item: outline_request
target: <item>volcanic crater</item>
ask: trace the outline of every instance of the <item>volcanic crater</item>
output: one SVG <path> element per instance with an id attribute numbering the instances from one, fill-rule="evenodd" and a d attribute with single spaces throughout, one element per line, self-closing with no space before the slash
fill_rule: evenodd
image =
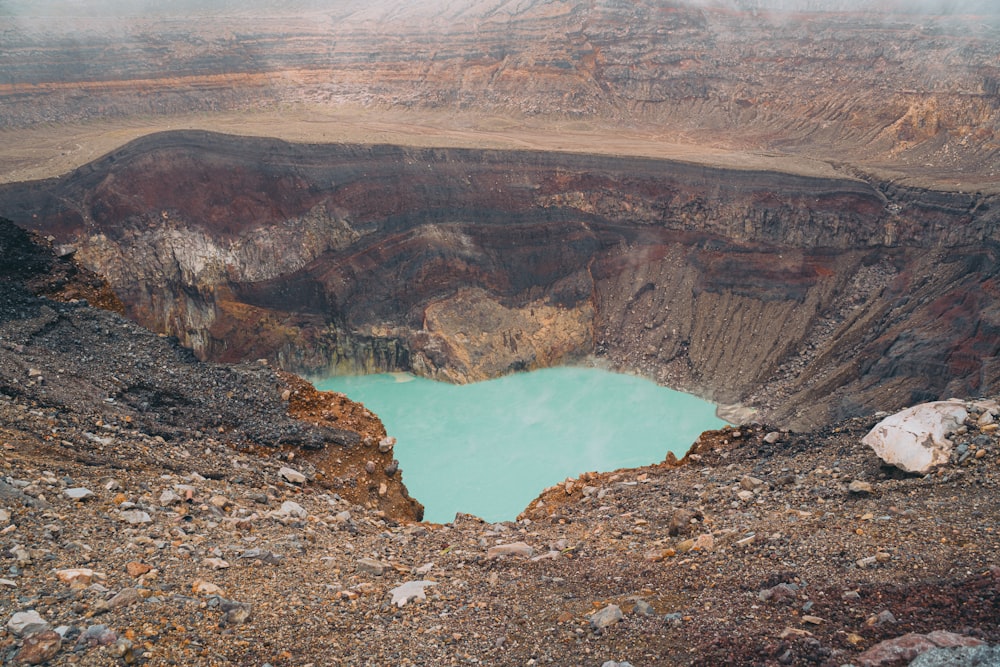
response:
<path id="1" fill-rule="evenodd" d="M 996 305 L 998 195 L 927 189 L 853 175 L 812 175 L 720 167 L 674 160 L 549 152 L 298 143 L 189 131 L 156 134 L 137 140 L 60 178 L 2 186 L 0 197 L 14 222 L 50 236 L 87 267 L 107 279 L 132 318 L 153 330 L 174 335 L 203 359 L 227 361 L 264 357 L 300 374 L 406 370 L 459 383 L 586 358 L 615 369 L 637 373 L 728 406 L 735 422 L 754 413 L 785 426 L 802 427 L 953 395 L 981 395 L 995 390 L 1000 376 L 1000 317 Z"/>

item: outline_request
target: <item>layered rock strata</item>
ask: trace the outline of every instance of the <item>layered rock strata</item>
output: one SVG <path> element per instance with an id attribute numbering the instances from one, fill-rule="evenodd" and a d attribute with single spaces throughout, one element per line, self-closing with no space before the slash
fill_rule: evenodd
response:
<path id="1" fill-rule="evenodd" d="M 916 189 L 851 177 L 817 178 L 756 170 L 720 169 L 680 162 L 549 153 L 291 144 L 199 133 L 170 133 L 143 138 L 61 179 L 3 187 L 0 200 L 7 215 L 72 247 L 80 261 L 107 278 L 134 318 L 157 331 L 175 334 L 202 358 L 225 360 L 265 357 L 303 373 L 408 369 L 459 383 L 596 354 L 610 364 L 725 403 L 745 403 L 786 424 L 805 424 L 952 395 L 973 395 L 996 389 L 1000 332 L 995 296 L 997 196 Z"/>
<path id="2" fill-rule="evenodd" d="M 0 72 L 0 127 L 25 127 L 43 123 L 188 112 L 240 111 L 300 104 L 313 108 L 365 107 L 453 111 L 459 109 L 501 117 L 544 116 L 588 122 L 602 120 L 651 128 L 651 136 L 684 143 L 793 152 L 878 164 L 907 173 L 930 173 L 950 181 L 995 180 L 998 150 L 1000 74 L 1000 16 L 992 3 L 871 3 L 830 1 L 810 3 L 761 2 L 569 1 L 565 2 L 473 0 L 441 4 L 391 0 L 337 3 L 256 1 L 203 7 L 184 2 L 144 14 L 112 3 L 86 8 L 61 0 L 0 7 Z"/>

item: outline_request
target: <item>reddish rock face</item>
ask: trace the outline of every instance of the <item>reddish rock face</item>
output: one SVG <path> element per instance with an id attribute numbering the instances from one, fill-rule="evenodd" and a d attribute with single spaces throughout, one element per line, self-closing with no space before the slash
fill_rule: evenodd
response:
<path id="1" fill-rule="evenodd" d="M 621 367 L 724 402 L 744 402 L 763 409 L 769 418 L 798 425 L 934 398 L 997 391 L 1000 318 L 995 299 L 997 198 L 903 188 L 884 183 L 709 168 L 668 161 L 544 153 L 349 146 L 305 146 L 200 133 L 173 133 L 146 137 L 62 179 L 0 188 L 3 211 L 15 221 L 77 246 L 77 258 L 107 278 L 134 317 L 153 329 L 177 335 L 202 357 L 223 360 L 269 357 L 296 371 L 411 369 L 427 375 L 463 382 L 594 353 Z"/>

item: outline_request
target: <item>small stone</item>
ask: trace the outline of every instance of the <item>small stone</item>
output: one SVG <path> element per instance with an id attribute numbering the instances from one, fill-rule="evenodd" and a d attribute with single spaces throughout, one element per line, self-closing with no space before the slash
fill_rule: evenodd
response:
<path id="1" fill-rule="evenodd" d="M 763 439 L 769 444 L 774 444 L 780 440 L 781 435 L 778 431 L 773 431 L 766 434 Z"/>
<path id="2" fill-rule="evenodd" d="M 427 598 L 423 588 L 436 585 L 436 582 L 424 580 L 414 581 L 406 582 L 390 590 L 391 600 L 391 604 L 396 604 L 400 609 L 410 601 L 415 599 L 422 600 Z"/>
<path id="3" fill-rule="evenodd" d="M 635 613 L 644 616 L 655 616 L 656 614 L 654 608 L 646 601 L 642 599 L 637 599 L 635 602 L 635 607 L 634 609 Z"/>
<path id="4" fill-rule="evenodd" d="M 172 490 L 167 489 L 160 494 L 159 501 L 160 506 L 164 507 L 168 507 L 182 502 L 182 498 Z"/>
<path id="5" fill-rule="evenodd" d="M 152 520 L 148 513 L 144 511 L 132 509 L 133 510 L 126 510 L 121 512 L 121 518 L 131 525 L 137 525 L 151 523 Z"/>
<path id="6" fill-rule="evenodd" d="M 870 483 L 858 480 L 854 480 L 849 484 L 848 491 L 854 494 L 869 494 L 873 492 L 873 488 Z"/>
<path id="7" fill-rule="evenodd" d="M 362 558 L 357 561 L 356 565 L 358 571 L 374 575 L 375 576 L 382 576 L 386 570 L 386 566 L 378 561 L 368 558 Z"/>
<path id="8" fill-rule="evenodd" d="M 276 515 L 282 518 L 298 518 L 303 519 L 307 517 L 308 515 L 307 511 L 300 505 L 292 501 L 285 501 L 276 512 Z"/>
<path id="9" fill-rule="evenodd" d="M 290 389 L 284 389 L 281 395 L 282 400 L 287 402 L 290 398 L 292 393 Z"/>
<path id="10" fill-rule="evenodd" d="M 69 569 L 57 570 L 55 573 L 59 580 L 72 586 L 85 587 L 96 581 L 104 581 L 106 578 L 104 574 L 97 573 L 91 569 L 85 568 L 71 568 Z"/>
<path id="11" fill-rule="evenodd" d="M 46 630 L 29 636 L 25 639 L 21 648 L 14 659 L 14 663 L 30 665 L 40 665 L 46 663 L 57 655 L 62 646 L 62 638 L 56 631 Z"/>
<path id="12" fill-rule="evenodd" d="M 11 519 L 11 513 L 5 509 L 0 508 L 0 525 L 5 525 L 9 523 Z"/>
<path id="13" fill-rule="evenodd" d="M 224 569 L 231 567 L 229 563 L 223 559 L 214 557 L 210 557 L 203 560 L 203 564 L 208 566 L 215 570 Z"/>
<path id="14" fill-rule="evenodd" d="M 222 589 L 217 585 L 198 579 L 197 579 L 192 582 L 191 587 L 193 593 L 203 595 L 223 595 Z"/>
<path id="15" fill-rule="evenodd" d="M 489 548 L 487 554 L 487 559 L 494 559 L 503 556 L 520 556 L 526 558 L 531 558 L 534 554 L 534 549 L 523 541 L 509 544 L 499 545 Z"/>
<path id="16" fill-rule="evenodd" d="M 789 627 L 785 627 L 779 635 L 779 639 L 798 638 L 811 637 L 814 635 L 808 631 L 802 629 Z"/>
<path id="17" fill-rule="evenodd" d="M 106 603 L 107 610 L 111 610 L 126 607 L 142 601 L 143 597 L 139 589 L 132 587 L 128 587 L 123 589 L 109 600 Z"/>
<path id="18" fill-rule="evenodd" d="M 137 578 L 153 570 L 153 567 L 144 563 L 133 561 L 126 564 L 126 570 L 131 577 Z"/>
<path id="19" fill-rule="evenodd" d="M 692 549 L 695 543 L 693 539 L 686 539 L 677 544 L 675 548 L 677 553 L 686 553 Z"/>
<path id="20" fill-rule="evenodd" d="M 384 472 L 387 477 L 391 478 L 395 475 L 399 468 L 399 464 L 398 460 L 394 460 L 384 468 Z"/>
<path id="21" fill-rule="evenodd" d="M 82 501 L 90 498 L 94 496 L 94 494 L 91 490 L 81 487 L 70 488 L 63 491 L 63 494 L 67 497 L 73 500 Z"/>
<path id="22" fill-rule="evenodd" d="M 378 447 L 379 453 L 387 453 L 391 451 L 396 443 L 396 438 L 394 437 L 388 436 L 383 438 L 379 442 Z"/>
<path id="23" fill-rule="evenodd" d="M 220 495 L 214 495 L 209 498 L 209 504 L 221 510 L 225 510 L 233 505 L 232 501 L 228 498 L 224 496 Z"/>
<path id="24" fill-rule="evenodd" d="M 368 474 L 374 474 L 377 466 L 374 461 L 370 460 L 366 462 L 365 469 Z"/>
<path id="25" fill-rule="evenodd" d="M 981 459 L 985 457 L 987 453 L 988 452 L 984 449 L 980 449 L 976 452 L 975 457 L 977 459 Z"/>
<path id="26" fill-rule="evenodd" d="M 794 600 L 797 594 L 797 589 L 788 583 L 780 583 L 770 588 L 762 590 L 758 593 L 758 600 L 767 602 L 771 600 L 778 602 L 788 600 Z"/>
<path id="27" fill-rule="evenodd" d="M 219 624 L 222 627 L 233 625 L 240 625 L 244 623 L 249 619 L 252 609 L 250 605 L 233 601 L 223 600 L 221 604 L 221 608 L 224 614 Z"/>
<path id="28" fill-rule="evenodd" d="M 682 508 L 677 510 L 672 515 L 668 527 L 668 534 L 671 536 L 686 535 L 692 531 L 692 525 L 694 521 L 699 520 L 702 516 L 700 512 Z"/>
<path id="29" fill-rule="evenodd" d="M 747 547 L 753 544 L 757 535 L 753 534 L 751 534 L 734 542 L 734 546 L 739 547 Z"/>
<path id="30" fill-rule="evenodd" d="M 133 645 L 131 641 L 123 637 L 119 637 L 109 649 L 108 651 L 111 655 L 120 659 L 127 664 L 132 664 L 134 660 Z"/>
<path id="31" fill-rule="evenodd" d="M 740 479 L 740 486 L 746 490 L 752 491 L 764 485 L 764 481 L 758 478 L 746 475 Z"/>
<path id="32" fill-rule="evenodd" d="M 17 583 L 11 580 L 3 578 L 0 578 L 0 586 L 4 587 L 15 588 L 17 587 Z"/>
<path id="33" fill-rule="evenodd" d="M 977 425 L 982 426 L 987 424 L 991 424 L 995 422 L 995 417 L 992 412 L 986 411 L 977 419 Z"/>
<path id="34" fill-rule="evenodd" d="M 742 490 L 736 493 L 738 498 L 744 502 L 748 502 L 754 499 L 754 492 L 746 490 Z"/>
<path id="35" fill-rule="evenodd" d="M 255 548 L 243 552 L 240 557 L 242 559 L 254 559 L 269 564 L 279 564 L 283 560 L 281 556 L 272 552 L 263 549 Z"/>
<path id="36" fill-rule="evenodd" d="M 288 482 L 294 484 L 304 484 L 307 480 L 305 475 L 298 471 L 288 467 L 283 467 L 279 469 L 279 475 Z"/>
<path id="37" fill-rule="evenodd" d="M 709 533 L 705 533 L 698 536 L 698 537 L 694 542 L 692 546 L 692 551 L 712 551 L 714 547 L 714 537 Z"/>
<path id="38" fill-rule="evenodd" d="M 103 646 L 109 646 L 115 643 L 118 638 L 118 634 L 103 624 L 97 624 L 89 627 L 81 633 L 76 643 L 76 650 L 90 647 Z"/>
<path id="39" fill-rule="evenodd" d="M 874 625 L 880 627 L 887 624 L 896 624 L 897 620 L 890 610 L 883 610 L 876 615 Z"/>
<path id="40" fill-rule="evenodd" d="M 617 605 L 610 604 L 591 615 L 590 620 L 591 628 L 596 631 L 605 629 L 623 620 L 624 616 L 621 610 Z"/>
<path id="41" fill-rule="evenodd" d="M 664 560 L 667 556 L 664 549 L 656 549 L 645 552 L 644 556 L 644 560 L 651 562 L 659 562 Z"/>
<path id="42" fill-rule="evenodd" d="M 51 629 L 48 623 L 34 610 L 27 611 L 14 613 L 7 623 L 7 630 L 17 637 L 25 637 Z"/>
<path id="43" fill-rule="evenodd" d="M 823 619 L 812 615 L 803 615 L 801 620 L 805 623 L 816 625 L 820 625 L 824 623 Z"/>

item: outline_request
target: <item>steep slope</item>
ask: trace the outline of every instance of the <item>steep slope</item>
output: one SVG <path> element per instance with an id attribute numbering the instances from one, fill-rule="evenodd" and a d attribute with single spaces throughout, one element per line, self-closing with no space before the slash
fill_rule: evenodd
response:
<path id="1" fill-rule="evenodd" d="M 997 196 L 927 190 L 843 177 L 810 177 L 748 169 L 719 169 L 674 161 L 548 153 L 290 144 L 199 133 L 168 133 L 142 139 L 61 179 L 0 188 L 0 203 L 12 219 L 73 246 L 79 259 L 109 281 L 134 318 L 153 329 L 176 335 L 205 359 L 272 358 L 288 369 L 311 373 L 404 368 L 461 382 L 594 354 L 617 366 L 725 403 L 746 403 L 785 424 L 810 424 L 947 395 L 988 393 L 997 386 L 1000 313 L 995 308 Z"/>
<path id="2" fill-rule="evenodd" d="M 0 394 L 40 415 L 59 415 L 59 426 L 37 436 L 40 449 L 101 469 L 130 470 L 150 464 L 207 478 L 220 478 L 232 470 L 251 478 L 266 470 L 276 473 L 284 460 L 307 471 L 315 483 L 333 490 L 346 499 L 400 519 L 421 519 L 423 507 L 409 497 L 399 473 L 384 476 L 382 470 L 393 462 L 392 453 L 379 451 L 377 443 L 386 433 L 378 419 L 340 396 L 320 396 L 300 379 L 282 375 L 266 365 L 256 363 L 230 366 L 199 362 L 175 340 L 156 335 L 113 313 L 92 307 L 78 296 L 98 293 L 93 276 L 74 267 L 71 257 L 57 258 L 5 218 L 0 222 L 0 327 Z M 38 297 L 36 292 L 74 298 L 67 302 Z M 7 416 L 2 428 L 17 430 L 16 421 Z M 377 471 L 365 471 L 367 460 L 377 462 Z"/>
<path id="3" fill-rule="evenodd" d="M 0 662 L 37 664 L 43 646 L 50 665 L 236 665 L 373 664 L 604 665 L 609 660 L 641 665 L 872 665 L 863 652 L 902 635 L 934 633 L 940 641 L 989 642 L 994 662 L 1000 640 L 1000 572 L 995 563 L 1000 506 L 989 498 L 1000 485 L 1000 445 L 994 423 L 978 427 L 977 417 L 997 412 L 996 402 L 973 407 L 959 454 L 933 475 L 913 477 L 889 474 L 859 439 L 875 420 L 865 417 L 804 434 L 779 433 L 777 442 L 760 426 L 705 433 L 687 460 L 610 473 L 586 473 L 548 489 L 519 521 L 491 525 L 462 513 L 446 525 L 402 523 L 314 482 L 290 485 L 277 473 L 280 462 L 219 446 L 210 432 L 155 446 L 127 427 L 117 432 L 93 425 L 96 437 L 114 442 L 62 445 L 93 426 L 80 415 L 5 389 L 0 395 Z M 58 632 L 24 636 L 14 615 L 33 611 Z M 423 598 L 399 594 L 407 582 L 422 582 Z M 47 387 L 58 391 L 69 378 L 46 375 Z M 905 642 L 926 649 L 931 641 L 907 636 Z M 851 492 L 854 481 L 865 481 L 871 492 Z M 137 347 L 156 342 L 155 336 L 136 337 Z M 105 424 L 112 426 L 115 406 L 107 406 Z"/>

